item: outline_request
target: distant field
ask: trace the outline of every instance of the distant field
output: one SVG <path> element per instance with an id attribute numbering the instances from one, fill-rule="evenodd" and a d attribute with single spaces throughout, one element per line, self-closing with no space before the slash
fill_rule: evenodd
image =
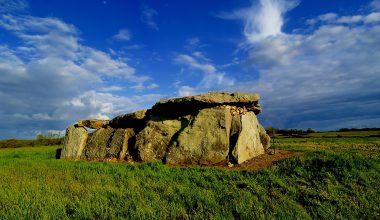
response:
<path id="1" fill-rule="evenodd" d="M 315 137 L 361 137 L 376 136 L 380 136 L 380 130 L 378 131 L 356 131 L 338 132 L 325 132 L 311 133 L 306 136 Z"/>
<path id="2" fill-rule="evenodd" d="M 378 131 L 355 131 L 337 132 L 323 132 L 309 133 L 303 136 L 306 137 L 380 137 L 380 130 L 376 130 Z M 278 138 L 282 138 L 287 136 L 277 135 L 276 136 Z"/>
<path id="3" fill-rule="evenodd" d="M 305 152 L 305 156 L 287 159 L 270 168 L 257 171 L 233 171 L 216 168 L 195 167 L 189 168 L 173 168 L 159 163 L 135 164 L 55 160 L 55 151 L 59 146 L 5 149 L 0 149 L 0 219 L 101 219 L 105 218 L 114 219 L 122 218 L 169 219 L 177 218 L 184 219 L 254 219 L 261 218 L 316 219 L 349 218 L 380 219 L 380 137 L 360 137 L 353 135 L 340 135 L 352 137 L 327 137 L 322 132 L 303 138 L 275 138 L 275 148 L 288 150 Z"/>

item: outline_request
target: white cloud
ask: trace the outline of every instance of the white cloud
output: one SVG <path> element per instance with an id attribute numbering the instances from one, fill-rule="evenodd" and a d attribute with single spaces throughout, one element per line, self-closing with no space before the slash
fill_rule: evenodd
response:
<path id="1" fill-rule="evenodd" d="M 130 40 L 132 36 L 129 30 L 127 29 L 120 29 L 117 34 L 113 36 L 113 39 L 121 41 L 128 41 Z"/>
<path id="2" fill-rule="evenodd" d="M 339 23 L 347 23 L 347 24 L 351 23 L 355 23 L 363 21 L 363 19 L 364 17 L 360 15 L 355 15 L 353 16 L 344 16 L 340 17 L 337 21 Z"/>
<path id="3" fill-rule="evenodd" d="M 248 51 L 248 56 L 244 64 L 258 70 L 261 78 L 250 82 L 237 82 L 234 88 L 251 92 L 259 92 L 262 98 L 264 123 L 280 127 L 296 127 L 301 128 L 314 127 L 320 129 L 334 129 L 344 126 L 349 126 L 357 122 L 356 126 L 361 127 L 371 124 L 375 121 L 379 122 L 380 102 L 378 98 L 380 94 L 380 37 L 380 25 L 375 12 L 358 15 L 340 16 L 334 13 L 324 14 L 313 19 L 314 28 L 312 31 L 305 31 L 306 34 L 291 34 L 282 32 L 281 27 L 284 21 L 284 9 L 278 6 L 286 2 L 272 0 L 249 9 L 258 13 L 245 16 L 245 24 L 253 24 L 247 35 L 247 28 L 243 33 L 246 38 L 245 45 Z M 273 14 L 279 15 L 271 22 L 265 22 L 265 17 Z M 335 124 L 327 124 L 335 121 L 340 121 Z"/>
<path id="4" fill-rule="evenodd" d="M 212 64 L 208 63 L 201 63 L 191 56 L 184 54 L 179 54 L 175 59 L 176 62 L 182 64 L 184 64 L 194 69 L 197 69 L 203 72 L 208 74 L 212 74 L 216 72 L 216 68 Z"/>
<path id="5" fill-rule="evenodd" d="M 335 19 L 339 16 L 335 13 L 329 13 L 325 14 L 318 16 L 318 19 L 322 21 L 328 21 L 326 22 L 330 21 L 337 20 Z"/>
<path id="6" fill-rule="evenodd" d="M 326 23 L 331 24 L 335 23 L 336 24 L 350 24 L 363 23 L 363 22 L 367 24 L 379 22 L 380 20 L 380 13 L 378 12 L 372 12 L 372 13 L 365 15 L 358 15 L 338 16 L 337 14 L 333 13 L 329 13 L 321 15 L 316 18 L 310 19 L 307 20 L 307 23 L 313 25 L 317 24 L 318 22 L 326 24 Z"/>
<path id="7" fill-rule="evenodd" d="M 191 54 L 194 56 L 194 57 L 199 59 L 203 61 L 209 62 L 213 61 L 212 60 L 206 57 L 203 53 L 199 51 L 196 51 Z"/>
<path id="8" fill-rule="evenodd" d="M 187 54 L 181 54 L 175 57 L 174 61 L 187 67 L 191 70 L 199 71 L 203 74 L 201 79 L 199 83 L 194 87 L 188 85 L 180 86 L 177 83 L 177 87 L 180 87 L 178 92 L 179 96 L 188 94 L 199 93 L 203 91 L 207 91 L 211 89 L 218 90 L 226 90 L 234 85 L 235 81 L 233 78 L 227 77 L 225 73 L 218 71 L 216 66 L 214 64 L 210 63 L 208 58 L 203 55 L 203 54 L 199 52 L 194 54 L 196 56 L 185 55 Z"/>
<path id="9" fill-rule="evenodd" d="M 380 13 L 378 12 L 374 12 L 367 15 L 362 15 L 344 16 L 340 17 L 337 21 L 337 23 L 343 23 L 350 24 L 362 22 L 367 23 L 372 23 L 379 22 L 380 20 Z"/>
<path id="10" fill-rule="evenodd" d="M 139 44 L 134 44 L 127 46 L 123 47 L 123 49 L 130 50 L 134 50 L 143 48 L 145 45 Z"/>
<path id="11" fill-rule="evenodd" d="M 196 89 L 192 87 L 188 86 L 181 86 L 178 91 L 178 94 L 180 97 L 187 96 L 195 95 L 196 91 Z"/>
<path id="12" fill-rule="evenodd" d="M 140 108 L 145 105 L 144 100 L 139 100 L 139 106 L 136 101 L 126 97 L 111 93 L 123 89 L 113 84 L 117 79 L 117 83 L 130 88 L 135 85 L 148 88 L 154 88 L 158 86 L 150 77 L 136 74 L 136 70 L 132 67 L 121 57 L 113 58 L 115 56 L 99 50 L 83 45 L 75 27 L 55 18 L 41 18 L 29 16 L 0 15 L 0 28 L 7 30 L 15 36 L 19 42 L 16 46 L 0 45 L 0 97 L 1 101 L 0 120 L 8 122 L 2 125 L 1 132 L 1 138 L 11 133 L 9 129 L 20 129 L 19 135 L 25 134 L 20 130 L 40 131 L 51 129 L 61 130 L 78 119 L 92 117 L 106 118 Z M 129 90 L 129 95 L 133 91 Z"/>
<path id="13" fill-rule="evenodd" d="M 323 14 L 315 18 L 313 18 L 309 19 L 305 22 L 310 25 L 314 25 L 318 23 L 319 22 L 324 22 L 328 23 L 329 22 L 336 21 L 336 20 L 338 17 L 339 16 L 335 13 L 325 13 L 327 14 Z"/>
<path id="14" fill-rule="evenodd" d="M 112 116 L 132 111 L 138 109 L 139 106 L 134 103 L 131 98 L 123 96 L 119 96 L 104 92 L 98 92 L 91 90 L 83 93 L 74 98 L 58 108 L 56 110 L 54 113 L 56 117 L 60 117 L 65 120 L 79 120 L 83 116 L 91 118 L 107 119 Z"/>
<path id="15" fill-rule="evenodd" d="M 121 91 L 125 88 L 119 86 L 111 85 L 112 86 L 101 87 L 99 90 L 103 92 L 108 92 L 117 91 Z"/>
<path id="16" fill-rule="evenodd" d="M 123 77 L 129 79 L 133 79 L 134 77 L 135 69 L 131 67 L 126 63 L 121 60 L 112 59 L 110 55 L 106 53 L 92 48 L 84 47 L 81 53 L 81 58 L 83 61 L 82 67 L 92 72 L 92 73 L 96 73 L 100 75 L 105 75 L 113 77 Z"/>
<path id="17" fill-rule="evenodd" d="M 154 89 L 159 87 L 159 85 L 155 83 L 150 83 L 152 84 L 144 85 L 143 83 L 139 83 L 131 87 L 132 88 L 136 90 L 143 90 Z"/>
<path id="18" fill-rule="evenodd" d="M 201 43 L 199 38 L 197 37 L 193 37 L 195 38 L 191 38 L 187 40 L 187 45 L 185 47 L 189 49 L 197 48 L 200 44 Z"/>
<path id="19" fill-rule="evenodd" d="M 202 43 L 200 39 L 201 38 L 195 37 L 191 38 L 190 38 L 186 40 L 186 44 L 185 44 L 184 48 L 191 51 L 201 49 L 199 48 L 203 48 L 207 46 L 207 44 Z"/>
<path id="20" fill-rule="evenodd" d="M 150 94 L 136 95 L 132 97 L 133 102 L 137 104 L 150 103 L 154 103 L 165 97 L 163 96 L 165 95 L 152 93 Z"/>
<path id="21" fill-rule="evenodd" d="M 372 13 L 368 15 L 364 18 L 364 22 L 366 23 L 370 23 L 379 22 L 380 20 L 380 13 L 378 12 L 374 13 Z"/>
<path id="22" fill-rule="evenodd" d="M 374 10 L 380 10 L 380 0 L 373 0 L 372 2 L 371 0 L 370 7 Z"/>
<path id="23" fill-rule="evenodd" d="M 246 17 L 244 30 L 244 34 L 248 41 L 252 42 L 256 42 L 264 39 L 268 37 L 274 37 L 282 34 L 283 16 L 284 13 L 298 5 L 297 1 L 266 0 L 265 0 L 260 0 L 258 5 L 253 5 L 249 10 L 245 10 L 246 12 Z"/>
<path id="24" fill-rule="evenodd" d="M 154 19 L 154 17 L 158 14 L 157 11 L 151 8 L 147 5 L 143 5 L 142 11 L 141 14 L 141 21 L 146 24 L 151 28 L 155 30 L 157 30 L 159 29 L 157 24 Z"/>
<path id="25" fill-rule="evenodd" d="M 50 120 L 53 118 L 47 113 L 35 113 L 37 114 L 32 114 L 32 118 L 38 120 Z"/>
<path id="26" fill-rule="evenodd" d="M 28 8 L 29 7 L 27 1 L 23 0 L 0 0 L 0 13 L 6 13 L 17 12 L 22 11 Z"/>

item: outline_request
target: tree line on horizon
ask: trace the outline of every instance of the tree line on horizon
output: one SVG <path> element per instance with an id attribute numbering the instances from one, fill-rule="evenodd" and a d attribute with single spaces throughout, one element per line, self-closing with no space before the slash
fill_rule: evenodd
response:
<path id="1" fill-rule="evenodd" d="M 272 137 L 276 134 L 278 135 L 289 136 L 300 136 L 312 133 L 314 133 L 323 132 L 311 128 L 305 129 L 307 130 L 301 129 L 280 129 L 269 126 L 265 128 L 266 132 Z M 329 132 L 341 132 L 360 131 L 375 131 L 380 130 L 380 128 L 340 128 L 340 129 L 333 131 L 326 131 Z"/>

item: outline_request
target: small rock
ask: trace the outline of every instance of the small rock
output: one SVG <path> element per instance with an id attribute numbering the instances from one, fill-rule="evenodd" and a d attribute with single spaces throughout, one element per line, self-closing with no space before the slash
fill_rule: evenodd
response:
<path id="1" fill-rule="evenodd" d="M 109 123 L 109 120 L 90 119 L 86 120 L 79 120 L 77 123 L 78 126 L 81 127 L 87 127 L 93 129 L 98 129 L 103 127 Z"/>

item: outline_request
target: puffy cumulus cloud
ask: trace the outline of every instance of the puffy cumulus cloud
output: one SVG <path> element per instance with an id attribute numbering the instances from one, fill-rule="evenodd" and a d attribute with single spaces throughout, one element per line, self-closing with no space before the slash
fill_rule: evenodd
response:
<path id="1" fill-rule="evenodd" d="M 63 120 L 71 120 L 80 119 L 84 116 L 90 118 L 109 119 L 111 116 L 128 112 L 138 109 L 139 106 L 130 98 L 124 96 L 120 96 L 114 95 L 110 93 L 104 92 L 98 92 L 94 90 L 91 90 L 79 95 L 64 103 L 55 110 L 54 116 L 59 118 Z"/>
<path id="2" fill-rule="evenodd" d="M 236 83 L 235 89 L 261 93 L 264 108 L 263 115 L 264 123 L 279 127 L 287 127 L 302 128 L 313 127 L 319 129 L 335 129 L 341 127 L 377 127 L 380 122 L 380 65 L 380 35 L 380 23 L 378 19 L 378 12 L 371 12 L 341 16 L 331 12 L 306 21 L 313 27 L 312 31 L 306 30 L 301 34 L 283 33 L 282 28 L 284 21 L 284 13 L 292 7 L 283 7 L 284 1 L 268 0 L 243 11 L 252 12 L 245 15 L 245 27 L 250 24 L 249 28 L 242 31 L 247 40 L 243 45 L 248 52 L 244 64 L 259 71 L 260 76 L 256 81 Z M 265 22 L 266 17 L 273 22 Z M 277 15 L 270 19 L 271 15 Z"/>
<path id="3" fill-rule="evenodd" d="M 197 85 L 193 86 L 186 85 L 180 86 L 177 82 L 176 86 L 179 90 L 178 91 L 178 95 L 181 96 L 193 94 L 202 92 L 210 90 L 225 90 L 233 86 L 236 81 L 232 78 L 226 76 L 226 73 L 219 71 L 215 65 L 211 63 L 209 59 L 202 54 L 202 53 L 198 51 L 190 55 L 184 54 L 180 54 L 175 57 L 174 61 L 179 64 L 183 65 L 191 70 L 202 73 L 201 80 Z"/>
<path id="4" fill-rule="evenodd" d="M 91 117 L 104 118 L 141 108 L 144 104 L 144 100 L 136 100 L 111 93 L 118 91 L 129 92 L 132 96 L 135 85 L 141 89 L 158 87 L 150 77 L 136 74 L 136 69 L 128 65 L 122 57 L 115 57 L 111 54 L 83 45 L 78 35 L 78 31 L 74 26 L 55 18 L 43 18 L 28 16 L 14 16 L 9 14 L 0 16 L 0 28 L 12 34 L 20 43 L 14 46 L 4 44 L 0 45 L 0 97 L 2 101 L 0 111 L 0 120 L 4 121 L 0 128 L 0 138 L 14 137 L 26 137 L 39 133 L 43 133 L 47 130 L 61 130 L 78 119 Z M 124 86 L 113 85 L 115 81 Z"/>

